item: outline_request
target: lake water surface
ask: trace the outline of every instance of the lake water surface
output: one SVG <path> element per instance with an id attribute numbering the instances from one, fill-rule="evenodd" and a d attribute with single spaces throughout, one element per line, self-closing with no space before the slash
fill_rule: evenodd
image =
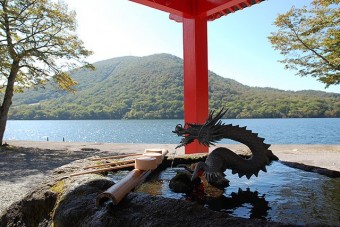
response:
<path id="1" fill-rule="evenodd" d="M 176 120 L 171 120 L 9 120 L 7 126 L 4 138 L 7 140 L 21 140 L 46 141 L 47 137 L 51 141 L 62 141 L 77 142 L 98 142 L 121 143 L 147 143 L 170 144 L 177 144 L 180 139 L 172 132 L 177 124 L 183 124 L 183 120 Z M 340 144 L 340 118 L 309 118 L 305 119 L 224 119 L 223 123 L 244 126 L 266 139 L 266 143 L 275 144 Z M 235 143 L 232 141 L 226 140 L 221 143 Z"/>

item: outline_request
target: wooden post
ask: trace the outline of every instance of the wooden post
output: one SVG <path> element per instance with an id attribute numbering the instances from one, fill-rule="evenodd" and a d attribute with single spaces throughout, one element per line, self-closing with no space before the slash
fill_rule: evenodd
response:
<path id="1" fill-rule="evenodd" d="M 126 168 L 130 168 L 134 166 L 135 164 L 133 163 L 131 164 L 120 165 L 118 166 L 110 167 L 99 169 L 85 171 L 77 173 L 70 174 L 70 177 L 72 177 L 86 174 L 99 173 L 107 171 L 119 170 L 120 169 Z"/>
<path id="2" fill-rule="evenodd" d="M 208 89 L 208 55 L 207 32 L 207 18 L 203 17 L 201 18 L 183 18 L 183 38 L 184 60 L 184 121 L 187 123 L 204 123 L 207 119 L 209 110 Z M 201 145 L 196 141 L 185 147 L 185 154 L 208 152 L 208 147 Z"/>
<path id="3" fill-rule="evenodd" d="M 139 169 L 134 169 L 126 176 L 120 181 L 108 189 L 104 192 L 98 195 L 96 201 L 96 205 L 98 206 L 105 202 L 109 200 L 111 200 L 114 205 L 117 205 L 126 195 L 126 194 L 132 190 L 143 181 L 144 181 L 147 176 L 151 173 L 151 170 L 147 171 L 137 170 Z"/>
<path id="4" fill-rule="evenodd" d="M 94 168 L 98 168 L 112 166 L 122 165 L 135 162 L 135 160 L 133 159 L 130 160 L 120 161 L 106 163 L 102 164 L 87 166 L 83 168 L 84 170 Z"/>
<path id="5" fill-rule="evenodd" d="M 137 169 L 134 169 L 126 176 L 121 180 L 112 186 L 104 192 L 98 195 L 96 199 L 96 205 L 99 206 L 105 202 L 108 201 L 112 201 L 113 204 L 116 205 L 132 190 L 142 182 L 143 182 L 148 175 L 153 171 L 151 170 L 147 170 L 145 171 Z M 169 152 L 165 149 L 160 149 L 162 151 L 162 155 L 163 157 Z M 154 157 L 153 159 L 156 161 Z"/>
<path id="6" fill-rule="evenodd" d="M 108 159 L 117 159 L 133 156 L 138 156 L 143 154 L 139 153 L 133 153 L 133 154 L 117 155 L 105 157 L 93 158 L 89 159 L 92 161 L 96 161 Z"/>

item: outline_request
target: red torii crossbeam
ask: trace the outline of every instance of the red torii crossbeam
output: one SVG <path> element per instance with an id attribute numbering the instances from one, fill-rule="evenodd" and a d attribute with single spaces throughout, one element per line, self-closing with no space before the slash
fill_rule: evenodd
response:
<path id="1" fill-rule="evenodd" d="M 217 19 L 221 17 L 263 1 L 265 0 L 129 0 L 138 3 L 160 10 L 170 13 L 170 19 L 183 23 L 183 42 L 184 76 L 184 121 L 188 123 L 204 123 L 208 116 L 209 108 L 208 79 L 208 59 L 207 22 Z M 195 142 L 185 148 L 185 154 L 208 152 L 208 148 Z"/>

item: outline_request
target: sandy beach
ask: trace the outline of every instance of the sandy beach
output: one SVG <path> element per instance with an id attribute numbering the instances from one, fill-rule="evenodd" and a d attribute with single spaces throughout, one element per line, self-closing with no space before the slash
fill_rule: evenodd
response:
<path id="1" fill-rule="evenodd" d="M 184 148 L 174 149 L 178 144 L 135 144 L 113 143 L 76 142 L 56 142 L 34 141 L 7 141 L 8 144 L 18 147 L 35 148 L 46 150 L 62 150 L 66 152 L 78 152 L 76 153 L 87 151 L 88 156 L 91 156 L 91 150 L 98 151 L 97 155 L 101 153 L 104 155 L 115 152 L 120 153 L 137 153 L 142 152 L 147 148 L 166 148 L 171 156 L 175 153 L 179 155 L 184 155 Z M 281 161 L 296 162 L 308 165 L 324 168 L 331 170 L 340 171 L 340 145 L 312 145 L 296 144 L 275 145 L 275 144 L 270 147 L 274 154 L 278 156 Z M 243 145 L 228 144 L 218 144 L 218 147 L 226 147 L 234 151 L 244 151 L 249 149 Z M 211 150 L 217 147 L 212 147 Z"/>
<path id="2" fill-rule="evenodd" d="M 147 148 L 164 148 L 168 150 L 170 155 L 174 155 L 176 144 L 130 144 L 108 143 L 78 142 L 64 142 L 6 141 L 12 148 L 3 148 L 0 152 L 0 213 L 6 209 L 10 204 L 21 199 L 27 193 L 31 190 L 32 186 L 41 181 L 56 168 L 76 160 L 97 156 L 105 156 L 118 153 L 141 153 Z M 329 170 L 340 172 L 340 145 L 272 145 L 270 149 L 278 156 L 281 161 L 292 163 L 299 163 L 308 166 L 317 167 Z M 219 144 L 219 146 L 224 146 L 234 151 L 243 153 L 249 149 L 246 146 L 242 145 Z M 177 155 L 183 155 L 185 149 L 181 148 L 175 151 Z"/>

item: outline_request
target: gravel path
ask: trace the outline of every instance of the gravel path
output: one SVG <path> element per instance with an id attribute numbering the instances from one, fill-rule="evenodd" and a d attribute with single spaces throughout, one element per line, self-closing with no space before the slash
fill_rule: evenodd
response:
<path id="1" fill-rule="evenodd" d="M 173 155 L 176 144 L 121 144 L 99 143 L 76 143 L 17 141 L 6 141 L 11 147 L 2 147 L 0 151 L 0 213 L 6 209 L 10 204 L 23 198 L 37 183 L 42 181 L 53 169 L 69 163 L 75 160 L 87 158 L 94 156 L 105 156 L 120 153 L 142 153 L 145 148 L 164 148 L 169 150 L 169 154 Z M 340 145 L 273 145 L 270 149 L 283 161 L 298 163 L 319 167 L 340 172 Z M 232 150 L 237 151 L 244 151 L 248 149 L 242 145 L 224 145 Z M 184 149 L 179 149 L 176 154 L 184 154 Z"/>

